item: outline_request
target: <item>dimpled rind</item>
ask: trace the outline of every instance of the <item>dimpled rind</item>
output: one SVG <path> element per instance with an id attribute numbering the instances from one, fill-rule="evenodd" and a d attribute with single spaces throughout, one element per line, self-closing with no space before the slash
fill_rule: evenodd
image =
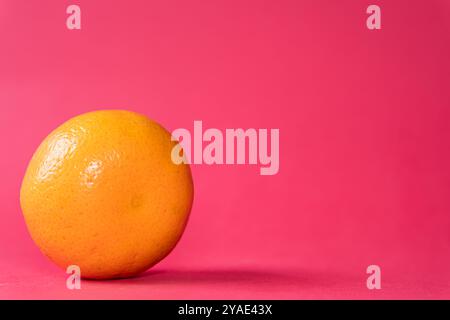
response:
<path id="1" fill-rule="evenodd" d="M 158 124 L 144 116 L 133 112 L 118 110 L 102 110 L 88 113 L 72 118 L 53 131 L 40 145 L 30 161 L 21 187 L 20 200 L 23 213 L 30 234 L 42 252 L 63 269 L 71 265 L 79 265 L 82 278 L 103 279 L 130 277 L 145 271 L 165 257 L 174 247 L 180 238 L 186 225 L 193 201 L 193 184 L 190 168 L 187 164 L 175 165 L 171 159 L 171 152 L 176 142 L 171 141 L 171 134 Z"/>

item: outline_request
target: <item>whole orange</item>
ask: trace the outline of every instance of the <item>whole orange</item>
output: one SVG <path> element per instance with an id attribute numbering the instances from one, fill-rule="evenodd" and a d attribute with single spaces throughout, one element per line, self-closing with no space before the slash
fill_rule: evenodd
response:
<path id="1" fill-rule="evenodd" d="M 193 199 L 193 184 L 189 166 L 185 164 L 174 164 L 171 159 L 171 150 L 177 142 L 172 141 L 170 133 L 158 124 L 144 116 L 133 112 L 118 110 L 104 110 L 91 112 L 72 118 L 53 131 L 41 144 L 32 157 L 23 180 L 20 196 L 21 206 L 30 234 L 43 253 L 64 269 L 71 265 L 78 265 L 84 278 L 101 279 L 128 277 L 144 271 L 164 258 L 176 245 L 186 225 Z"/>

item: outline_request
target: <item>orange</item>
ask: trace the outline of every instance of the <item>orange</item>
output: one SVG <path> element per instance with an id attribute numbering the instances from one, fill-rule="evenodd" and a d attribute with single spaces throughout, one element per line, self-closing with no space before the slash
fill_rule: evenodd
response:
<path id="1" fill-rule="evenodd" d="M 129 277 L 141 273 L 161 260 L 172 250 L 180 238 L 186 225 L 193 199 L 193 184 L 189 166 L 185 164 L 173 164 L 170 153 L 177 142 L 171 141 L 171 135 L 163 127 L 144 116 L 133 112 L 117 110 L 106 110 L 87 113 L 70 119 L 52 132 L 41 144 L 32 157 L 23 180 L 20 195 L 21 206 L 29 232 L 41 251 L 63 269 L 71 265 L 79 266 L 82 278 L 102 279 Z"/>

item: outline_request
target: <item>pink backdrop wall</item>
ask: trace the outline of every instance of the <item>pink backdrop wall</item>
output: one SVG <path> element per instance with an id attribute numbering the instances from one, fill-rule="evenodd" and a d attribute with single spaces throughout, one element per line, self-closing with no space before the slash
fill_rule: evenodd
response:
<path id="1" fill-rule="evenodd" d="M 429 298 L 450 298 L 450 6 L 448 1 L 212 1 L 50 1 L 0 0 L 0 252 L 0 298 Z M 71 116 L 100 108 L 124 108 L 143 113 L 172 130 L 181 126 L 192 130 L 193 120 L 202 120 L 205 128 L 280 128 L 280 172 L 274 176 L 260 176 L 257 166 L 193 166 L 196 196 L 191 218 L 183 238 L 170 256 L 142 278 L 109 282 L 85 282 L 80 292 L 65 289 L 65 274 L 44 258 L 28 236 L 19 206 L 19 190 L 24 171 L 33 151 L 48 133 Z M 382 30 L 370 32 L 365 25 L 367 5 L 374 3 L 382 7 Z M 70 31 L 65 27 L 67 5 L 75 3 L 82 8 L 82 30 Z M 365 269 L 372 263 L 382 268 L 382 290 L 367 291 Z"/>

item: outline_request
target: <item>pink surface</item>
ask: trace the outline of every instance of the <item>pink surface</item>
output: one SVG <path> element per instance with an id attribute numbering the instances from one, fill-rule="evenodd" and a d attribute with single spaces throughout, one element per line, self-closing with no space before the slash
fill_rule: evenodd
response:
<path id="1" fill-rule="evenodd" d="M 370 32 L 365 25 L 367 1 L 104 1 L 77 1 L 82 10 L 82 31 L 67 31 L 65 9 L 73 1 L 0 0 L 0 141 L 2 177 L 0 193 L 0 298 L 301 298 L 450 298 L 450 6 L 447 1 L 372 1 L 382 8 L 382 30 Z M 66 275 L 40 254 L 27 233 L 19 205 L 19 188 L 27 163 L 38 144 L 51 130 L 72 116 L 98 108 L 125 108 L 146 114 L 171 130 L 182 127 L 192 130 L 193 120 L 202 120 L 205 128 L 280 128 L 280 172 L 274 176 L 260 176 L 258 166 L 193 166 L 196 195 L 191 218 L 182 240 L 169 257 L 148 273 L 134 279 L 101 282 L 83 281 L 81 291 L 68 291 L 65 286 Z M 378 264 L 382 271 L 382 289 L 370 291 L 366 288 L 366 266 Z"/>

